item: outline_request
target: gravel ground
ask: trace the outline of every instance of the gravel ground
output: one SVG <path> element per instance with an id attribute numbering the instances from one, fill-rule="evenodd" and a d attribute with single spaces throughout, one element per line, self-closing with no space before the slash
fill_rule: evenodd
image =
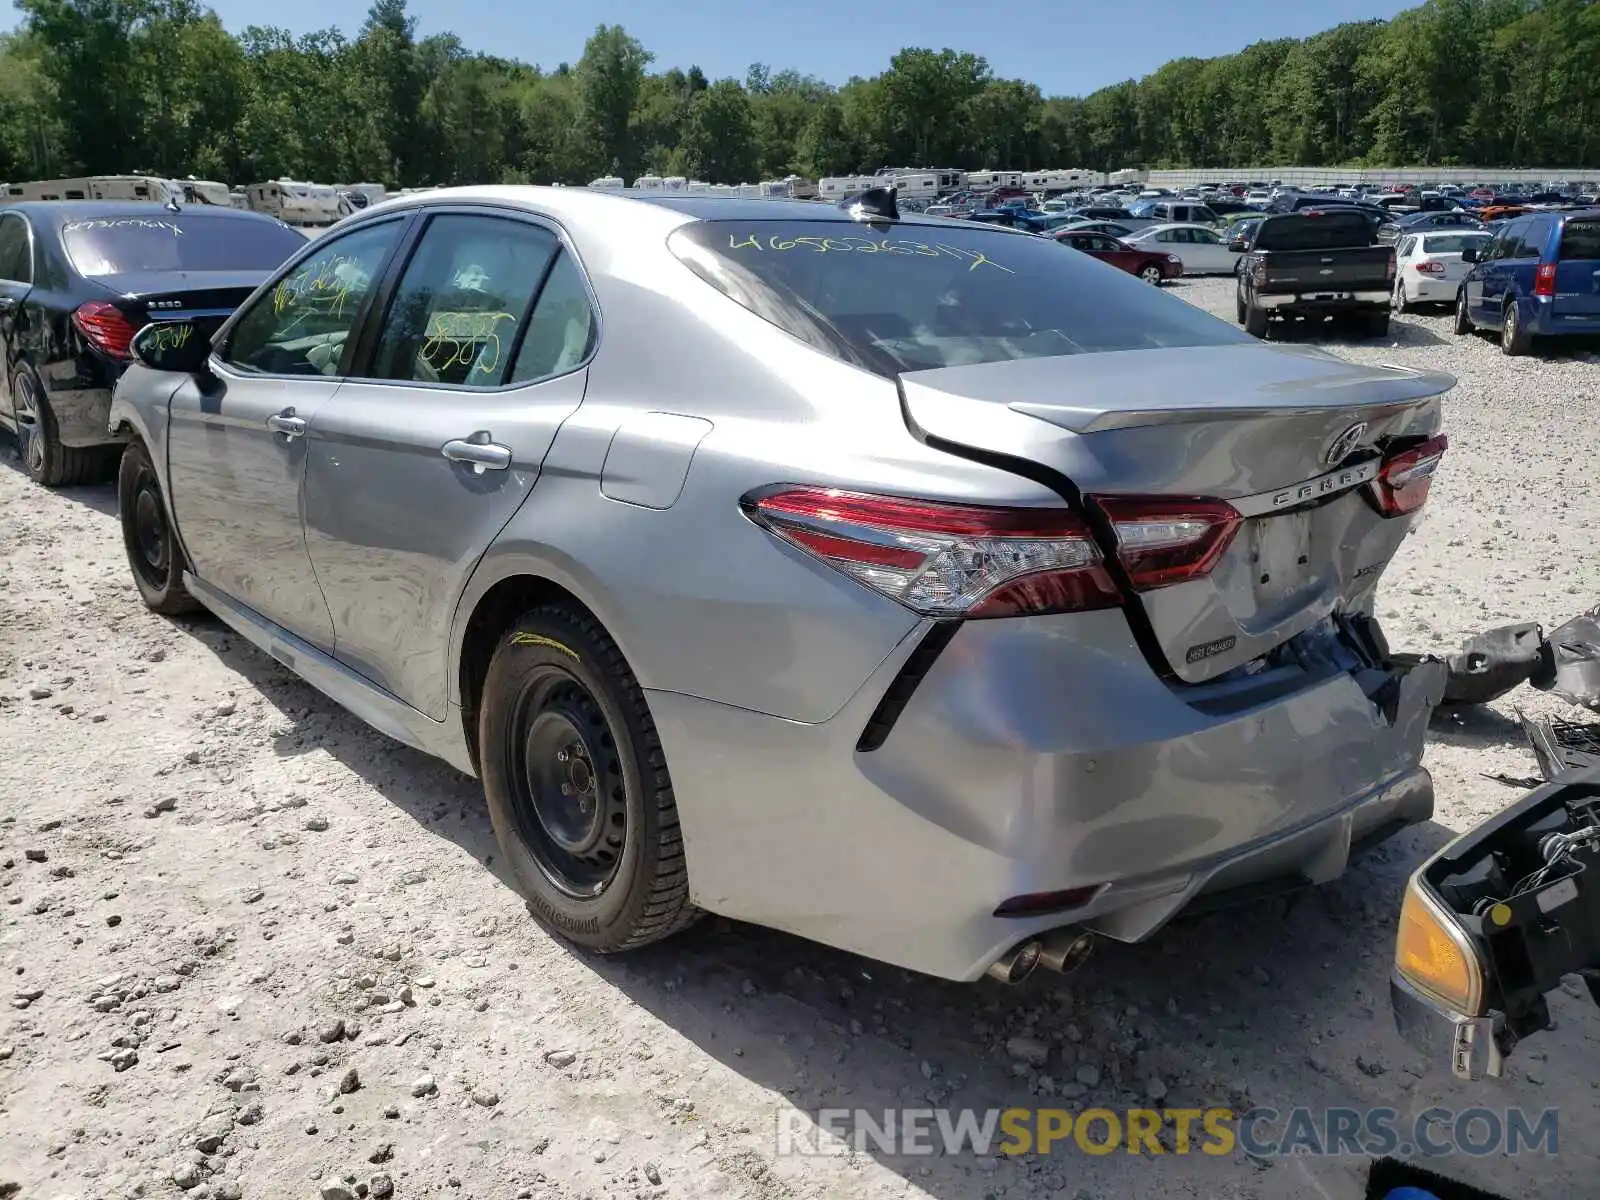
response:
<path id="1" fill-rule="evenodd" d="M 537 928 L 502 879 L 483 803 L 473 782 L 372 732 L 211 620 L 167 621 L 144 611 L 128 579 L 109 487 L 50 493 L 28 485 L 4 445 L 0 470 L 0 961 L 14 996 L 0 1023 L 0 1196 L 51 1197 L 412 1197 L 971 1197 L 1360 1197 L 1365 1169 L 1356 1159 L 1058 1154 L 1043 1158 L 775 1157 L 775 1113 L 792 1107 L 1229 1106 L 1559 1107 L 1563 1137 L 1556 1157 L 1451 1159 L 1441 1169 L 1520 1198 L 1596 1195 L 1600 1017 L 1586 1000 L 1557 994 L 1559 1029 L 1522 1048 L 1505 1080 L 1464 1086 L 1428 1071 L 1392 1032 L 1386 978 L 1400 887 L 1421 855 L 1520 794 L 1485 773 L 1534 774 L 1512 710 L 1556 706 L 1526 689 L 1468 718 L 1438 720 L 1427 754 L 1440 795 L 1436 819 L 1363 857 L 1339 882 L 1314 892 L 1176 924 L 1142 947 L 1108 947 L 1069 980 L 1040 973 L 1018 988 L 934 982 L 769 932 L 717 921 L 621 961 L 584 958 Z M 1381 615 L 1396 649 L 1442 650 L 1488 625 L 1529 617 L 1553 625 L 1600 599 L 1587 468 L 1600 450 L 1600 368 L 1585 354 L 1506 360 L 1488 341 L 1454 339 L 1444 315 L 1401 319 L 1385 342 L 1337 344 L 1349 358 L 1444 368 L 1461 380 L 1446 406 L 1452 446 L 1425 519 L 1387 574 Z M 1180 282 L 1173 293 L 1231 317 L 1231 280 Z"/>

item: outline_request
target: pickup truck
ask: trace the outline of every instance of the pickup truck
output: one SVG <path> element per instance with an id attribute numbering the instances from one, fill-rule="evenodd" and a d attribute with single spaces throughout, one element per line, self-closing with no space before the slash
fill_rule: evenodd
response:
<path id="1" fill-rule="evenodd" d="M 1347 318 L 1360 322 L 1370 337 L 1387 335 L 1396 264 L 1394 246 L 1378 244 L 1372 223 L 1361 212 L 1330 209 L 1268 216 L 1248 231 L 1236 246 L 1244 253 L 1238 265 L 1236 318 L 1246 331 L 1257 337 L 1265 337 L 1270 317 Z"/>

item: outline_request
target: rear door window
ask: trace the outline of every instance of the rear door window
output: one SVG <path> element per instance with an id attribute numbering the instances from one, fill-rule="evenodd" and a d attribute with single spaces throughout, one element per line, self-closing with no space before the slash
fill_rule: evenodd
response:
<path id="1" fill-rule="evenodd" d="M 425 229 L 389 305 L 371 371 L 371 377 L 470 388 L 498 388 L 505 381 L 519 329 L 560 242 L 551 231 L 533 223 L 477 214 L 448 213 L 434 216 Z"/>
<path id="2" fill-rule="evenodd" d="M 0 215 L 0 279 L 18 283 L 31 283 L 31 250 L 27 227 L 20 215 Z"/>
<path id="3" fill-rule="evenodd" d="M 81 276 L 96 277 L 155 271 L 272 271 L 305 246 L 305 238 L 292 229 L 269 219 L 232 218 L 202 213 L 174 213 L 159 208 L 150 214 L 91 218 L 68 221 L 62 227 L 62 241 L 71 263 Z"/>
<path id="4" fill-rule="evenodd" d="M 1560 261 L 1583 260 L 1600 260 L 1600 218 L 1588 218 L 1581 220 L 1570 220 L 1566 222 L 1562 234 L 1558 254 Z"/>
<path id="5" fill-rule="evenodd" d="M 1061 252 L 1050 240 L 973 227 L 911 222 L 879 225 L 834 221 L 712 220 L 685 225 L 669 236 L 669 248 L 689 269 L 744 307 L 824 352 L 882 374 L 1014 359 L 1124 350 L 1245 343 L 1249 336 L 1196 308 L 1128 276 Z"/>

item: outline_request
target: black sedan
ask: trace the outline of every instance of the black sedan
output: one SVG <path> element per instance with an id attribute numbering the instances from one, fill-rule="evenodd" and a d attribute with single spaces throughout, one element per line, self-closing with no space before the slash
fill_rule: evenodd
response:
<path id="1" fill-rule="evenodd" d="M 221 321 L 294 251 L 306 245 L 303 234 L 263 214 L 216 208 L 165 207 L 149 202 L 23 202 L 0 208 L 0 427 L 15 434 L 27 474 L 46 486 L 82 483 L 109 473 L 118 450 L 107 423 L 112 391 L 130 359 L 129 342 L 136 331 L 153 320 Z"/>

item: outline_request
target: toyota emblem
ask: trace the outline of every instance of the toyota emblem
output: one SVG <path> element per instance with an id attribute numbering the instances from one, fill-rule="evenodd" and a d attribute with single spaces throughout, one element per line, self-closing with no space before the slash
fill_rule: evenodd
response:
<path id="1" fill-rule="evenodd" d="M 1341 431 L 1329 444 L 1321 457 L 1326 465 L 1333 466 L 1343 461 L 1358 445 L 1368 429 L 1367 422 L 1358 422 Z"/>

